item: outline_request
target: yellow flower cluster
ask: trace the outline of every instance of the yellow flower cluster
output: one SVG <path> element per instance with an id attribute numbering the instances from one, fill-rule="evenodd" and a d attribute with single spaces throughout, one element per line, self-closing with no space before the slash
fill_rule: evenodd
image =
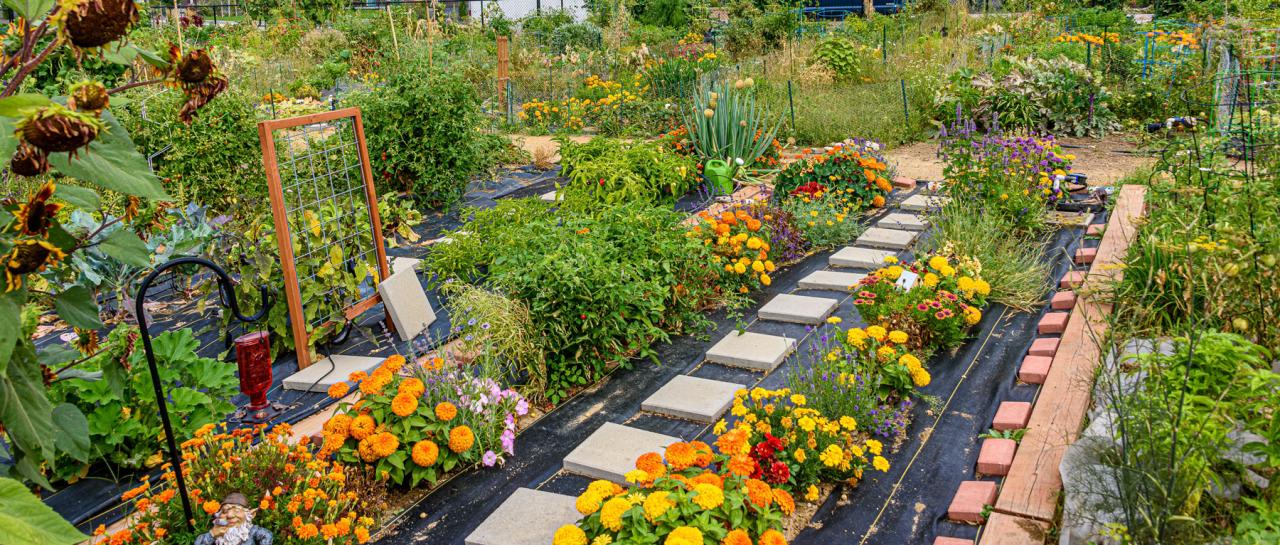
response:
<path id="1" fill-rule="evenodd" d="M 1198 38 L 1196 34 L 1192 32 L 1177 30 L 1171 31 L 1156 30 L 1147 32 L 1146 36 L 1154 38 L 1156 42 L 1175 46 L 1175 48 L 1184 47 L 1194 49 L 1199 48 Z"/>
<path id="2" fill-rule="evenodd" d="M 729 287 L 736 286 L 739 292 L 746 293 L 754 282 L 767 287 L 772 281 L 770 274 L 776 270 L 776 265 L 770 258 L 771 247 L 768 235 L 763 228 L 765 224 L 739 205 L 732 210 L 722 212 L 718 216 L 706 211 L 699 214 L 703 224 L 694 226 L 686 235 L 693 237 L 702 237 L 704 244 L 713 248 L 713 261 L 716 266 L 723 268 Z"/>
<path id="3" fill-rule="evenodd" d="M 1054 42 L 1065 43 L 1077 43 L 1098 45 L 1100 46 L 1106 43 L 1119 43 L 1120 39 L 1119 34 L 1114 32 L 1104 32 L 1099 34 L 1077 33 L 1063 32 L 1054 38 Z"/>

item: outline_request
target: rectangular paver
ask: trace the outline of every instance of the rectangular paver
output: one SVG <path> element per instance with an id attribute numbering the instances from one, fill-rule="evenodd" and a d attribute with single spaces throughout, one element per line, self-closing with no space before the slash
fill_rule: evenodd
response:
<path id="1" fill-rule="evenodd" d="M 858 246 L 863 246 L 896 250 L 904 250 L 911 246 L 918 235 L 918 232 L 895 229 L 890 229 L 879 227 L 873 227 L 866 230 L 855 242 Z"/>
<path id="2" fill-rule="evenodd" d="M 575 506 L 576 497 L 520 487 L 477 527 L 464 541 L 466 545 L 545 545 L 552 542 L 555 531 L 563 525 L 576 523 L 581 517 Z"/>
<path id="3" fill-rule="evenodd" d="M 983 440 L 980 450 L 976 469 L 978 473 L 991 476 L 1002 476 L 1006 475 L 1012 463 L 1017 447 L 1016 441 L 1004 438 L 988 438 Z"/>
<path id="4" fill-rule="evenodd" d="M 1055 355 L 1061 339 L 1055 338 L 1038 338 L 1034 340 L 1029 349 L 1028 354 L 1034 356 L 1046 356 L 1051 357 Z"/>
<path id="5" fill-rule="evenodd" d="M 831 267 L 852 268 L 861 268 L 873 270 L 883 267 L 885 257 L 896 256 L 896 252 L 855 246 L 843 248 L 830 256 L 829 263 Z"/>
<path id="6" fill-rule="evenodd" d="M 948 519 L 959 522 L 980 523 L 986 521 L 983 513 L 985 506 L 994 505 L 997 498 L 997 483 L 988 481 L 963 481 L 948 508 Z"/>
<path id="7" fill-rule="evenodd" d="M 915 214 L 898 212 L 888 214 L 879 220 L 876 224 L 877 227 L 913 231 L 924 231 L 929 225 L 927 221 L 919 215 Z"/>
<path id="8" fill-rule="evenodd" d="M 866 274 L 841 272 L 825 270 L 818 270 L 798 281 L 798 289 L 808 289 L 847 292 L 867 275 Z"/>
<path id="9" fill-rule="evenodd" d="M 1038 333 L 1042 335 L 1055 334 L 1060 334 L 1065 330 L 1070 314 L 1067 312 L 1049 312 L 1042 317 L 1038 324 Z"/>
<path id="10" fill-rule="evenodd" d="M 761 308 L 758 313 L 760 319 L 812 325 L 820 324 L 833 313 L 838 304 L 838 300 L 830 298 L 795 295 L 791 294 L 778 294 Z"/>
<path id="11" fill-rule="evenodd" d="M 1071 310 L 1075 305 L 1077 298 L 1076 294 L 1073 291 L 1067 290 L 1055 292 L 1051 300 L 1051 308 L 1054 310 Z"/>
<path id="12" fill-rule="evenodd" d="M 678 375 L 642 403 L 642 410 L 659 414 L 706 423 L 711 423 L 720 418 L 732 403 L 735 392 L 745 385 L 682 375 Z"/>
<path id="13" fill-rule="evenodd" d="M 948 197 L 917 194 L 904 199 L 898 206 L 903 210 L 912 211 L 923 211 L 939 209 L 949 201 Z"/>
<path id="14" fill-rule="evenodd" d="M 1043 384 L 1048 375 L 1052 365 L 1053 358 L 1045 356 L 1029 356 L 1025 356 L 1018 371 L 1018 379 L 1029 384 Z"/>
<path id="15" fill-rule="evenodd" d="M 1000 404 L 993 420 L 992 428 L 999 431 L 1008 431 L 1026 428 L 1032 409 L 1032 404 L 1028 402 L 1006 401 Z"/>
<path id="16" fill-rule="evenodd" d="M 791 338 L 750 332 L 740 332 L 735 330 L 729 333 L 707 352 L 706 357 L 708 361 L 724 365 L 766 371 L 770 371 L 778 366 L 795 348 L 796 340 Z"/>
<path id="17" fill-rule="evenodd" d="M 635 461 L 642 455 L 649 452 L 663 453 L 668 445 L 679 442 L 679 438 L 607 422 L 593 433 L 563 459 L 563 468 L 568 472 L 611 481 L 626 485 L 625 474 L 635 468 Z"/>

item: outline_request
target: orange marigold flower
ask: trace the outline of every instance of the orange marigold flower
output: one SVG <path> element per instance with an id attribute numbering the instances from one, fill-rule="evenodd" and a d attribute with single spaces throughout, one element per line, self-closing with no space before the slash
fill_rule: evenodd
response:
<path id="1" fill-rule="evenodd" d="M 739 476 L 749 476 L 754 473 L 756 466 L 756 462 L 747 455 L 743 454 L 738 454 L 731 457 L 727 466 L 730 473 Z"/>
<path id="2" fill-rule="evenodd" d="M 758 542 L 759 545 L 787 545 L 785 538 L 781 533 L 773 529 L 769 529 L 762 533 Z"/>
<path id="3" fill-rule="evenodd" d="M 435 443 L 429 440 L 424 440 L 417 443 L 413 446 L 411 451 L 412 459 L 417 465 L 424 467 L 428 467 L 432 465 L 437 461 L 439 449 Z"/>
<path id="4" fill-rule="evenodd" d="M 729 532 L 729 534 L 721 541 L 721 545 L 753 545 L 752 541 L 747 533 L 744 530 L 736 529 Z"/>
<path id="5" fill-rule="evenodd" d="M 336 399 L 346 396 L 350 390 L 349 384 L 345 382 L 337 382 L 328 388 L 327 393 L 329 397 Z"/>
<path id="6" fill-rule="evenodd" d="M 360 414 L 354 418 L 350 424 L 349 429 L 350 436 L 358 440 L 363 440 L 372 434 L 376 428 L 376 424 L 371 416 L 364 414 Z"/>
<path id="7" fill-rule="evenodd" d="M 213 500 L 209 500 L 202 504 L 202 509 L 208 514 L 212 514 L 216 512 L 220 509 L 221 505 L 218 501 Z"/>
<path id="8" fill-rule="evenodd" d="M 674 471 L 681 471 L 692 466 L 696 462 L 697 453 L 689 443 L 682 442 L 678 442 L 666 447 L 665 456 L 667 463 L 671 466 Z"/>
<path id="9" fill-rule="evenodd" d="M 474 435 L 471 429 L 464 425 L 453 428 L 450 432 L 449 437 L 449 449 L 456 453 L 461 453 L 470 449 L 474 443 Z"/>
<path id="10" fill-rule="evenodd" d="M 705 467 L 711 464 L 714 460 L 714 456 L 710 446 L 706 443 L 701 441 L 692 441 L 688 444 L 695 450 L 695 458 L 694 465 L 700 467 Z"/>
<path id="11" fill-rule="evenodd" d="M 638 458 L 635 464 L 636 468 L 644 471 L 654 479 L 660 477 L 666 473 L 666 468 L 663 463 L 661 456 L 654 452 L 650 452 L 642 455 Z"/>
<path id="12" fill-rule="evenodd" d="M 419 397 L 425 392 L 425 386 L 421 380 L 417 378 L 408 378 L 399 385 L 398 393 L 410 395 L 414 397 Z"/>
<path id="13" fill-rule="evenodd" d="M 379 458 L 384 458 L 395 452 L 399 445 L 399 440 L 394 434 L 387 432 L 380 432 L 369 437 L 373 453 Z"/>
<path id="14" fill-rule="evenodd" d="M 382 363 L 381 367 L 386 369 L 392 373 L 398 372 L 406 362 L 405 358 L 402 355 L 396 354 L 389 357 Z"/>
<path id="15" fill-rule="evenodd" d="M 447 422 L 451 421 L 457 414 L 457 408 L 454 404 L 447 402 L 442 402 L 436 405 L 434 411 L 436 416 L 440 421 Z"/>
<path id="16" fill-rule="evenodd" d="M 401 417 L 408 417 L 416 411 L 418 406 L 418 397 L 405 393 L 400 393 L 393 398 L 391 405 L 393 413 Z"/>
<path id="17" fill-rule="evenodd" d="M 772 488 L 768 484 L 761 480 L 748 478 L 745 483 L 746 490 L 749 498 L 752 503 L 761 508 L 769 507 L 773 502 Z"/>
<path id="18" fill-rule="evenodd" d="M 145 483 L 141 485 L 132 489 L 127 490 L 126 492 L 121 495 L 121 501 L 128 501 L 140 495 L 146 491 L 149 487 L 149 483 Z"/>
<path id="19" fill-rule="evenodd" d="M 795 509 L 795 501 L 791 494 L 780 488 L 774 488 L 772 494 L 773 500 L 778 504 L 784 515 L 789 515 L 793 513 Z"/>
<path id="20" fill-rule="evenodd" d="M 723 488 L 723 478 L 719 475 L 711 471 L 704 471 L 703 473 L 690 479 L 690 483 L 695 485 L 698 484 L 711 484 L 719 488 Z"/>
<path id="21" fill-rule="evenodd" d="M 319 535 L 319 531 L 315 524 L 311 523 L 307 523 L 299 527 L 295 530 L 296 535 L 301 539 L 308 539 L 313 538 Z"/>
<path id="22" fill-rule="evenodd" d="M 876 195 L 872 200 L 873 207 L 879 208 L 884 207 L 885 203 L 885 198 L 881 195 Z"/>
<path id="23" fill-rule="evenodd" d="M 370 534 L 368 529 L 362 526 L 357 526 L 354 532 L 358 544 L 363 544 L 368 542 L 370 538 Z"/>
<path id="24" fill-rule="evenodd" d="M 350 415 L 344 413 L 335 415 L 325 422 L 323 429 L 324 433 L 335 435 L 344 438 L 349 434 L 352 422 Z"/>

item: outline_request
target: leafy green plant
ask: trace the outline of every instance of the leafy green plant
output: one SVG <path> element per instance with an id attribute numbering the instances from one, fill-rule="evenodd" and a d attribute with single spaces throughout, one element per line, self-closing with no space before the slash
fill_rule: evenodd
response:
<path id="1" fill-rule="evenodd" d="M 550 40 L 551 50 L 556 53 L 563 53 L 577 49 L 582 50 L 589 50 L 600 46 L 603 38 L 600 28 L 589 22 L 581 22 L 562 25 L 558 27 L 551 33 Z"/>
<path id="2" fill-rule="evenodd" d="M 116 468 L 131 470 L 156 467 L 163 461 L 161 427 L 149 369 L 135 328 L 121 326 L 112 331 L 103 348 L 78 367 L 83 377 L 94 380 L 54 382 L 50 394 L 56 403 L 72 403 L 86 414 L 93 455 L 88 462 L 104 461 Z M 190 329 L 179 329 L 159 334 L 152 342 L 162 385 L 167 397 L 167 406 L 177 439 L 184 440 L 192 436 L 198 428 L 224 420 L 235 408 L 229 401 L 238 389 L 235 366 L 215 359 L 199 357 L 196 353 L 199 343 Z M 69 480 L 83 475 L 88 467 L 66 460 L 56 466 L 60 480 Z M 130 362 L 126 371 L 109 363 L 122 358 Z"/>
<path id="3" fill-rule="evenodd" d="M 570 180 L 561 190 L 565 207 L 587 211 L 601 204 L 611 205 L 634 201 L 647 202 L 672 202 L 692 189 L 697 182 L 696 169 L 692 160 L 674 152 L 659 143 L 647 142 L 624 143 L 617 140 L 600 137 L 580 145 L 564 138 L 559 139 L 562 169 L 561 174 Z"/>
<path id="4" fill-rule="evenodd" d="M 781 121 L 770 121 L 771 115 L 759 106 L 751 88 L 753 84 L 751 78 L 730 83 L 726 80 L 702 88 L 694 95 L 691 107 L 681 112 L 684 125 L 698 155 L 703 159 L 721 159 L 733 165 L 736 172 L 739 167 L 752 164 L 769 149 Z"/>
<path id="5" fill-rule="evenodd" d="M 850 242 L 856 239 L 867 228 L 858 219 L 859 212 L 865 209 L 865 203 L 851 192 L 838 190 L 809 197 L 797 197 L 784 200 L 782 207 L 793 219 L 795 225 L 813 249 L 826 249 Z"/>
<path id="6" fill-rule="evenodd" d="M 867 49 L 850 38 L 842 36 L 832 36 L 821 42 L 814 50 L 812 54 L 811 63 L 820 64 L 830 69 L 838 81 L 856 81 L 863 77 L 866 67 L 865 60 L 870 56 Z"/>
<path id="7" fill-rule="evenodd" d="M 991 429 L 979 435 L 980 439 L 981 438 L 1009 439 L 1020 442 L 1026 432 L 1026 428 L 1018 428 L 1020 429 L 1002 430 Z"/>
<path id="8" fill-rule="evenodd" d="M 72 545 L 82 542 L 88 538 L 49 507 L 33 494 L 21 483 L 12 479 L 0 477 L 0 524 L 0 540 L 13 545 Z"/>
<path id="9" fill-rule="evenodd" d="M 435 206 L 453 203 L 460 198 L 471 176 L 482 170 L 484 153 L 479 147 L 479 100 L 474 89 L 457 75 L 433 70 L 425 57 L 415 54 L 393 70 L 384 85 L 353 99 L 362 109 L 370 158 L 375 179 L 383 189 L 410 193 L 416 200 Z"/>
<path id="10" fill-rule="evenodd" d="M 988 207 L 971 201 L 952 201 L 931 218 L 934 236 L 929 240 L 934 251 L 946 255 L 969 255 L 982 262 L 982 276 L 991 283 L 991 300 L 1017 310 L 1029 311 L 1043 305 L 1045 292 L 1049 289 L 1049 266 L 1044 257 L 1044 244 L 1035 234 L 1020 232 L 1013 222 L 999 214 L 991 213 Z"/>

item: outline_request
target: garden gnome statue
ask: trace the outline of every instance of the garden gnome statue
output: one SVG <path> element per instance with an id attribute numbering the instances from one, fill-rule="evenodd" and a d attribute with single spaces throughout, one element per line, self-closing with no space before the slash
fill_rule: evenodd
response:
<path id="1" fill-rule="evenodd" d="M 208 532 L 197 537 L 194 545 L 273 545 L 273 536 L 271 532 L 252 523 L 256 510 L 249 509 L 246 497 L 239 493 L 230 493 L 223 500 L 219 509 L 213 516 L 212 529 Z"/>

